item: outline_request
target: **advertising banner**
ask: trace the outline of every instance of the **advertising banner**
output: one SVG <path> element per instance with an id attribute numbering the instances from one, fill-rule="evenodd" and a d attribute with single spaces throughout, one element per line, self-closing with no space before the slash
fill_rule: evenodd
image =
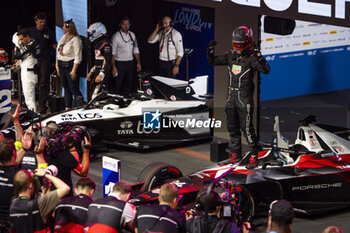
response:
<path id="1" fill-rule="evenodd" d="M 112 191 L 113 187 L 116 182 L 120 181 L 120 170 L 121 164 L 120 160 L 119 160 L 105 156 L 104 155 L 102 159 L 103 179 L 103 193 L 104 197 L 105 197 Z"/>
<path id="2" fill-rule="evenodd" d="M 322 93 L 350 88 L 349 69 L 348 61 L 350 60 L 350 29 L 343 27 L 309 22 L 305 21 L 295 20 L 295 27 L 291 34 L 285 35 L 279 35 L 265 32 L 264 27 L 264 17 L 262 17 L 261 40 L 261 49 L 262 53 L 270 65 L 271 69 L 270 74 L 266 75 L 261 74 L 261 101 L 270 100 L 317 93 Z"/>
<path id="3" fill-rule="evenodd" d="M 207 75 L 209 76 L 208 83 L 208 93 L 213 93 L 214 87 L 213 89 L 214 80 L 213 82 L 214 75 L 214 71 L 213 67 L 209 66 L 206 55 L 207 46 L 210 40 L 214 40 L 215 34 L 215 28 L 214 23 L 206 22 L 201 18 L 201 7 L 178 3 L 174 3 L 173 7 L 174 15 L 173 21 L 175 29 L 181 33 L 183 40 L 183 44 L 185 49 L 192 49 L 193 51 L 189 56 L 189 79 L 193 78 L 197 76 Z M 181 63 L 179 76 L 183 79 L 185 79 L 185 67 L 186 59 L 184 55 Z M 215 17 L 211 15 L 207 18 Z M 211 13 L 206 12 L 207 15 Z"/>
<path id="4" fill-rule="evenodd" d="M 11 73 L 9 69 L 0 68 L 0 122 L 2 118 L 2 117 L 10 111 L 11 107 Z"/>

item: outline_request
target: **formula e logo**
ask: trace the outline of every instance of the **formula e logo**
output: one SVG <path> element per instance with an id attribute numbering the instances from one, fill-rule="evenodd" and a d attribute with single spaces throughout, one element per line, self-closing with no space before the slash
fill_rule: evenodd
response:
<path id="1" fill-rule="evenodd" d="M 89 119 L 102 118 L 102 116 L 98 113 L 88 113 L 80 114 L 82 113 L 77 113 L 80 118 L 83 119 Z"/>
<path id="2" fill-rule="evenodd" d="M 78 119 L 71 114 L 62 114 L 61 116 L 61 120 L 64 121 L 71 121 L 76 120 Z"/>
<path id="3" fill-rule="evenodd" d="M 143 128 L 146 129 L 160 129 L 161 125 L 161 114 L 158 109 L 156 112 L 147 111 L 143 112 Z"/>

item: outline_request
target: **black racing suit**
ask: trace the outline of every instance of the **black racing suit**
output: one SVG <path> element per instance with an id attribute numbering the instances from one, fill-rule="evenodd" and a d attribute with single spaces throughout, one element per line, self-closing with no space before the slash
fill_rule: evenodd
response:
<path id="1" fill-rule="evenodd" d="M 91 90 L 93 90 L 92 98 L 96 97 L 101 91 L 105 89 L 105 85 L 108 81 L 111 76 L 111 71 L 113 59 L 112 58 L 112 49 L 111 44 L 108 38 L 104 37 L 103 37 L 96 39 L 93 44 L 95 53 L 95 62 L 94 66 L 91 70 L 91 72 L 93 72 L 91 76 Z M 102 77 L 101 82 L 97 83 L 95 82 L 95 78 L 100 74 Z"/>
<path id="2" fill-rule="evenodd" d="M 229 73 L 229 87 L 225 110 L 227 118 L 227 128 L 230 134 L 231 146 L 228 151 L 231 153 L 235 153 L 237 157 L 241 157 L 241 129 L 246 137 L 252 155 L 256 156 L 258 152 L 257 143 L 258 140 L 254 130 L 253 119 L 254 102 L 253 98 L 254 88 L 254 74 L 258 71 L 267 74 L 270 72 L 270 68 L 264 57 L 256 55 L 259 52 L 254 52 L 250 49 L 245 51 L 244 55 L 238 53 L 234 50 L 229 51 L 224 55 L 218 56 L 214 56 L 213 48 L 208 48 L 208 52 L 207 55 L 209 64 L 213 66 L 226 65 Z"/>

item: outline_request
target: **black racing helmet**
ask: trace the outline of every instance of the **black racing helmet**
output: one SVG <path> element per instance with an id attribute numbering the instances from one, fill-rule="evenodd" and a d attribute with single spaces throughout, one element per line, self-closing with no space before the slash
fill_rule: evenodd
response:
<path id="1" fill-rule="evenodd" d="M 251 47 L 253 40 L 253 33 L 251 27 L 241 26 L 233 30 L 232 37 L 232 44 L 234 49 L 237 50 L 243 51 L 243 50 L 248 48 Z"/>

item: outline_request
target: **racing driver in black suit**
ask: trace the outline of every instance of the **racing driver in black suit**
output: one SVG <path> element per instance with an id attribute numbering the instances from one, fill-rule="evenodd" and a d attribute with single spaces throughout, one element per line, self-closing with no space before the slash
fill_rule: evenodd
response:
<path id="1" fill-rule="evenodd" d="M 87 32 L 89 39 L 93 44 L 94 49 L 95 53 L 95 61 L 94 65 L 87 76 L 87 80 L 91 82 L 93 93 L 91 99 L 94 99 L 99 93 L 105 89 L 105 85 L 108 81 L 110 77 L 112 66 L 112 49 L 111 44 L 107 36 L 107 31 L 105 27 L 102 23 L 98 22 L 93 24 L 88 28 Z"/>
<path id="2" fill-rule="evenodd" d="M 226 65 L 229 72 L 229 87 L 225 110 L 227 118 L 227 127 L 230 135 L 231 145 L 227 150 L 227 151 L 236 162 L 242 158 L 241 143 L 241 129 L 246 138 L 250 149 L 250 161 L 246 168 L 252 169 L 258 165 L 257 155 L 258 157 L 258 140 L 254 130 L 253 119 L 254 102 L 253 98 L 254 88 L 254 83 L 253 81 L 256 71 L 266 74 L 270 73 L 270 68 L 268 64 L 254 44 L 252 29 L 244 25 L 233 30 L 232 39 L 233 50 L 229 51 L 223 55 L 219 56 L 215 56 L 214 53 L 215 41 L 211 41 L 208 46 L 207 55 L 209 64 L 213 66 Z"/>

